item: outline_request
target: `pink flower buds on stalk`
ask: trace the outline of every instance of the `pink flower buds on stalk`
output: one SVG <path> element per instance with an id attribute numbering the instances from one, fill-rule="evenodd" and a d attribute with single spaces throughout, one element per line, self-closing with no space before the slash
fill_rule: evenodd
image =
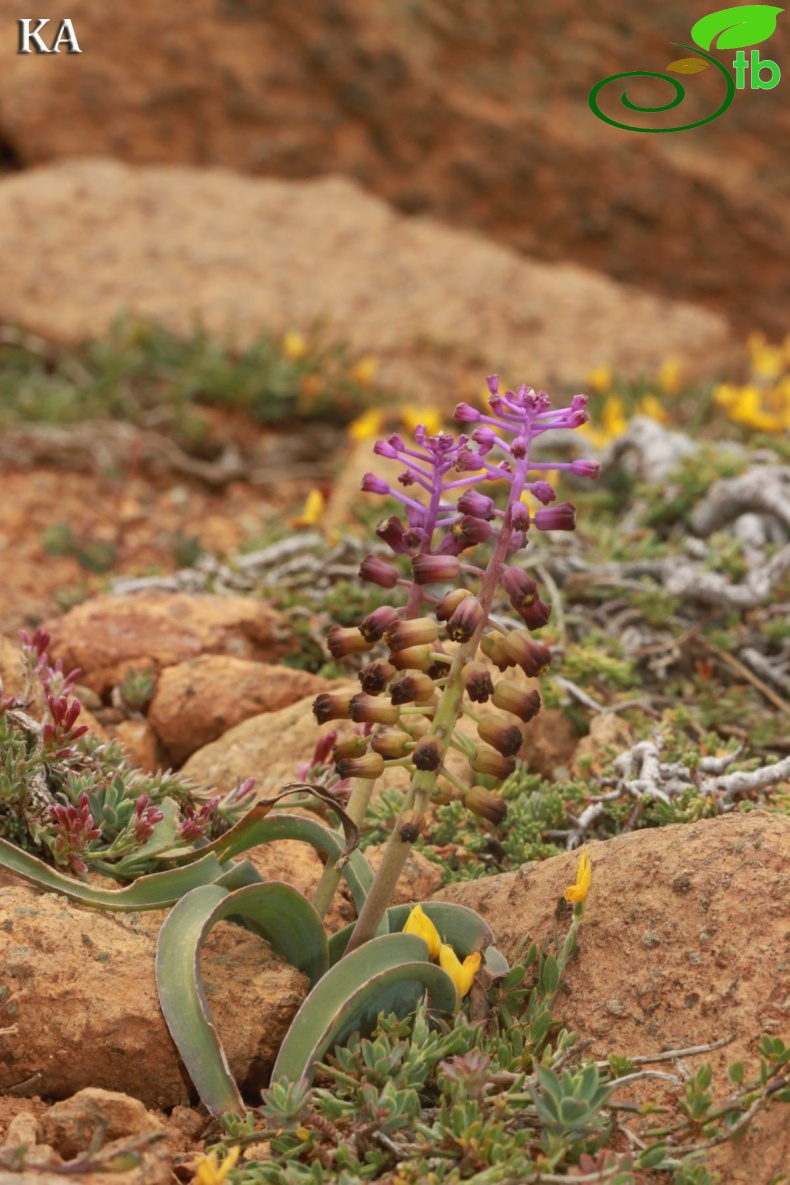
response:
<path id="1" fill-rule="evenodd" d="M 371 473 L 364 476 L 362 490 L 398 501 L 402 510 L 379 523 L 375 534 L 389 548 L 395 563 L 372 554 L 362 562 L 360 577 L 385 589 L 408 588 L 405 607 L 385 606 L 367 616 L 357 629 L 332 627 L 328 643 L 334 657 L 361 654 L 383 645 L 389 651 L 360 672 L 361 694 L 324 693 L 315 700 L 314 711 L 319 722 L 351 718 L 373 728 L 364 753 L 358 744 L 335 746 L 336 772 L 339 777 L 377 778 L 388 762 L 410 765 L 412 775 L 402 814 L 390 840 L 348 949 L 371 937 L 389 900 L 418 826 L 404 825 L 404 820 L 422 819 L 429 801 L 459 796 L 457 784 L 448 793 L 441 773 L 450 743 L 469 755 L 470 771 L 503 780 L 511 773 L 524 739 L 523 727 L 540 709 L 540 695 L 507 678 L 493 682 L 490 663 L 503 673 L 520 667 L 526 676 L 537 677 L 547 669 L 552 653 L 529 635 L 547 624 L 552 607 L 541 599 L 536 581 L 511 558 L 528 543 L 531 531 L 574 530 L 576 509 L 568 502 L 557 502 L 554 488 L 540 472 L 565 468 L 577 475 L 596 478 L 599 466 L 591 461 L 554 462 L 531 459 L 533 444 L 544 432 L 576 428 L 588 420 L 585 396 L 575 396 L 568 407 L 552 409 L 548 395 L 526 386 L 500 392 L 497 375 L 489 377 L 489 413 L 459 403 L 454 416 L 470 433 L 454 437 L 445 431 L 431 436 L 419 426 L 412 446 L 398 434 L 376 443 L 373 453 L 404 465 L 395 486 Z M 496 827 L 505 818 L 505 800 L 491 791 L 475 785 L 462 796 L 467 807 Z M 477 715 L 479 743 L 453 735 L 466 699 L 473 704 L 490 703 L 505 716 L 488 712 Z M 500 588 L 523 623 L 520 628 L 492 627 L 489 618 Z M 540 506 L 531 510 L 524 497 L 528 495 Z"/>

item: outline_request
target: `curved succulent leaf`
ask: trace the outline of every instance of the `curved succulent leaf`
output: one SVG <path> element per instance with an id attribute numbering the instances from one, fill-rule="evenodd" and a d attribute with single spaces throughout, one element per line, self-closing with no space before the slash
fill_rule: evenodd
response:
<path id="1" fill-rule="evenodd" d="M 436 927 L 442 941 L 451 945 L 461 959 L 477 950 L 483 951 L 488 966 L 489 950 L 493 952 L 490 970 L 493 976 L 498 978 L 507 972 L 508 966 L 502 955 L 490 945 L 493 940 L 493 932 L 486 922 L 473 910 L 455 903 L 437 902 L 421 903 L 423 911 Z M 380 928 L 382 933 L 400 933 L 413 907 L 408 904 L 390 906 L 386 911 Z M 343 955 L 356 923 L 351 923 L 332 935 L 329 940 L 330 966 L 334 966 Z"/>
<path id="2" fill-rule="evenodd" d="M 427 962 L 428 948 L 422 938 L 407 934 L 387 934 L 371 940 L 331 968 L 304 1001 L 280 1049 L 272 1074 L 272 1082 L 282 1078 L 294 1082 L 302 1078 L 312 1079 L 315 1064 L 331 1046 L 343 1043 L 353 1031 L 371 1032 L 380 1012 L 394 1012 L 402 1016 L 413 1010 L 427 989 L 434 1009 L 450 1012 L 457 1006 L 457 994 L 451 979 L 439 967 Z"/>
<path id="3" fill-rule="evenodd" d="M 131 885 L 119 890 L 98 889 L 59 872 L 42 861 L 5 840 L 0 839 L 0 865 L 38 887 L 55 891 L 81 904 L 112 910 L 146 910 L 167 908 L 197 886 L 209 884 L 222 877 L 224 870 L 215 855 L 208 854 L 186 867 L 172 869 L 139 877 Z"/>
<path id="4" fill-rule="evenodd" d="M 232 1075 L 207 1002 L 199 966 L 201 948 L 212 926 L 219 920 L 233 916 L 242 917 L 282 955 L 301 970 L 315 983 L 325 971 L 328 959 L 326 937 L 319 916 L 297 890 L 278 882 L 250 885 L 232 892 L 219 885 L 203 885 L 182 898 L 170 913 L 161 929 L 157 946 L 156 975 L 160 1001 L 165 1020 L 200 1098 L 214 1115 L 243 1110 L 243 1104 Z"/>

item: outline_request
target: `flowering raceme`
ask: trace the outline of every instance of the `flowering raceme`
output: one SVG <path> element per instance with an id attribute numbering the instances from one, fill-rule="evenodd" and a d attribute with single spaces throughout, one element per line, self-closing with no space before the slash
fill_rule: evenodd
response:
<path id="1" fill-rule="evenodd" d="M 372 726 L 367 753 L 336 751 L 336 773 L 342 777 L 376 778 L 389 765 L 406 766 L 412 774 L 403 813 L 421 819 L 432 798 L 445 802 L 455 797 L 496 826 L 504 818 L 505 800 L 474 782 L 479 775 L 501 779 L 509 775 L 524 738 L 521 728 L 540 708 L 539 695 L 505 679 L 494 682 L 479 652 L 503 673 L 518 666 L 529 678 L 542 674 L 550 664 L 550 650 L 529 635 L 547 624 L 552 607 L 541 599 L 537 583 L 513 559 L 534 531 L 575 530 L 575 509 L 570 502 L 556 503 L 556 492 L 546 477 L 564 468 L 581 477 L 596 478 L 599 466 L 589 459 L 560 462 L 532 459 L 532 445 L 546 432 L 580 427 L 587 421 L 586 396 L 576 395 L 567 406 L 553 410 L 547 394 L 526 386 L 501 393 L 497 376 L 488 378 L 489 413 L 461 402 L 454 412 L 465 431 L 458 437 L 416 426 L 413 446 L 396 433 L 375 443 L 374 454 L 403 464 L 396 485 L 369 472 L 363 479 L 362 490 L 398 501 L 402 510 L 379 523 L 376 534 L 398 560 L 398 566 L 375 554 L 364 558 L 359 576 L 385 589 L 407 588 L 407 604 L 382 606 L 357 628 L 332 627 L 329 643 L 333 656 L 364 653 L 383 643 L 389 651 L 359 673 L 364 694 L 350 698 L 333 692 L 320 696 L 313 707 L 319 722 L 347 718 Z M 348 950 L 371 936 L 397 880 L 410 844 L 396 826 Z M 521 628 L 507 630 L 489 619 L 500 586 L 521 619 Z M 465 754 L 472 777 L 470 789 L 449 773 L 444 762 L 451 746 Z M 456 729 L 462 712 L 477 724 L 477 742 Z M 506 717 L 476 710 L 490 700 Z M 477 555 L 484 546 L 489 552 L 483 567 Z M 524 499 L 529 494 L 540 507 L 532 511 Z M 410 578 L 401 573 L 405 561 L 410 566 Z M 506 497 L 494 496 L 505 485 Z"/>

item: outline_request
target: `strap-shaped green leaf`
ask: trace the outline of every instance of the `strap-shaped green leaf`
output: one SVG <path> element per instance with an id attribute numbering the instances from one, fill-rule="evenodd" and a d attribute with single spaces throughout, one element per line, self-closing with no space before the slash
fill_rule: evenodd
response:
<path id="1" fill-rule="evenodd" d="M 437 966 L 427 962 L 428 948 L 421 938 L 408 934 L 387 934 L 371 940 L 331 968 L 304 1001 L 280 1049 L 272 1074 L 272 1082 L 282 1078 L 294 1082 L 303 1078 L 311 1080 L 315 1065 L 332 1045 L 342 1044 L 354 1030 L 371 1033 L 380 1012 L 394 1012 L 402 1016 L 414 1010 L 423 994 L 428 991 L 432 1008 L 449 1013 L 457 1006 L 456 989 L 449 976 Z"/>
<path id="2" fill-rule="evenodd" d="M 209 854 L 183 868 L 176 868 L 140 877 L 127 887 L 117 890 L 98 889 L 59 872 L 42 861 L 5 840 L 0 839 L 0 864 L 25 880 L 39 887 L 57 892 L 84 905 L 119 911 L 160 909 L 167 908 L 192 889 L 215 881 L 223 875 L 223 868 L 215 855 Z"/>
<path id="3" fill-rule="evenodd" d="M 208 1005 L 199 966 L 201 948 L 212 926 L 221 919 L 236 915 L 245 919 L 285 958 L 307 974 L 313 985 L 323 973 L 328 963 L 327 943 L 321 919 L 306 899 L 293 888 L 279 882 L 267 882 L 231 892 L 219 885 L 203 885 L 185 896 L 171 911 L 161 929 L 157 946 L 156 975 L 160 1001 L 165 1020 L 199 1096 L 214 1116 L 244 1108 Z"/>

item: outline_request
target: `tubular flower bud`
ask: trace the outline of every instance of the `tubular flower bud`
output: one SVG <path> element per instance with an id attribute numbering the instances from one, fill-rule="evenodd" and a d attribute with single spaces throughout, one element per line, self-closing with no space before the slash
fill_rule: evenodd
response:
<path id="1" fill-rule="evenodd" d="M 467 694 L 472 702 L 479 703 L 487 702 L 493 693 L 494 687 L 490 672 L 484 664 L 476 662 L 466 664 L 462 672 L 462 677 Z"/>
<path id="2" fill-rule="evenodd" d="M 434 924 L 427 916 L 418 904 L 411 911 L 403 927 L 403 933 L 415 934 L 424 940 L 428 948 L 430 959 L 437 959 L 439 955 L 441 944 L 440 936 Z"/>
<path id="3" fill-rule="evenodd" d="M 390 662 L 397 670 L 419 670 L 427 673 L 434 667 L 434 647 L 430 644 L 423 645 L 413 646 L 391 653 Z"/>
<path id="4" fill-rule="evenodd" d="M 460 574 L 460 562 L 456 556 L 421 553 L 412 559 L 412 571 L 415 582 L 420 585 L 449 582 L 456 580 Z"/>
<path id="5" fill-rule="evenodd" d="M 396 651 L 435 642 L 438 636 L 438 625 L 433 618 L 423 617 L 396 621 L 385 630 L 384 639 L 391 651 Z"/>
<path id="6" fill-rule="evenodd" d="M 368 752 L 362 756 L 342 759 L 336 763 L 335 768 L 338 777 L 343 780 L 355 777 L 373 780 L 380 776 L 384 768 L 384 761 L 380 754 L 373 752 Z"/>
<path id="7" fill-rule="evenodd" d="M 563 502 L 551 507 L 541 508 L 534 514 L 534 524 L 541 531 L 560 530 L 571 531 L 575 529 L 575 507 L 569 502 Z"/>
<path id="8" fill-rule="evenodd" d="M 373 473 L 369 472 L 362 477 L 361 488 L 362 492 L 386 495 L 391 492 L 391 487 L 388 483 Z"/>
<path id="9" fill-rule="evenodd" d="M 457 501 L 457 508 L 462 514 L 489 521 L 495 517 L 496 511 L 496 505 L 493 499 L 475 490 L 466 490 Z"/>
<path id="10" fill-rule="evenodd" d="M 516 661 L 506 651 L 504 647 L 505 635 L 496 630 L 483 635 L 480 644 L 480 648 L 483 653 L 502 672 L 516 665 Z"/>
<path id="11" fill-rule="evenodd" d="M 529 508 L 524 502 L 518 502 L 512 507 L 511 522 L 514 531 L 521 532 L 527 532 L 530 526 L 531 518 Z"/>
<path id="12" fill-rule="evenodd" d="M 397 610 L 390 606 L 382 606 L 369 614 L 360 622 L 359 630 L 365 640 L 372 643 L 381 639 L 388 628 L 399 620 L 399 615 Z"/>
<path id="13" fill-rule="evenodd" d="M 377 556 L 369 555 L 362 562 L 359 569 L 359 575 L 362 580 L 389 589 L 395 587 L 399 578 L 399 572 L 395 567 Z"/>
<path id="14" fill-rule="evenodd" d="M 552 609 L 539 599 L 537 583 L 523 570 L 515 567 L 505 567 L 501 578 L 502 584 L 508 594 L 512 606 L 521 615 L 529 629 L 536 629 L 547 623 Z"/>
<path id="15" fill-rule="evenodd" d="M 530 491 L 535 498 L 545 506 L 556 500 L 556 493 L 552 485 L 545 481 L 537 481 L 529 487 Z"/>
<path id="16" fill-rule="evenodd" d="M 399 717 L 398 707 L 385 698 L 371 696 L 360 693 L 352 697 L 350 705 L 351 719 L 357 723 L 371 723 L 391 725 L 396 723 Z"/>
<path id="17" fill-rule="evenodd" d="M 486 616 L 482 606 L 475 596 L 465 597 L 447 623 L 446 631 L 448 638 L 452 641 L 463 643 L 470 640 Z"/>
<path id="18" fill-rule="evenodd" d="M 526 605 L 519 610 L 520 615 L 524 621 L 528 629 L 535 630 L 543 627 L 548 621 L 551 615 L 552 610 L 551 606 L 541 600 L 537 597 L 530 605 Z"/>
<path id="19" fill-rule="evenodd" d="M 370 739 L 370 746 L 373 751 L 380 754 L 383 759 L 396 760 L 406 756 L 414 744 L 407 735 L 395 729 L 381 729 Z"/>
<path id="20" fill-rule="evenodd" d="M 384 691 L 389 682 L 395 674 L 395 668 L 390 664 L 384 661 L 376 661 L 358 672 L 358 676 L 363 692 L 369 695 L 377 695 Z"/>
<path id="21" fill-rule="evenodd" d="M 337 659 L 345 657 L 351 654 L 366 652 L 372 649 L 372 643 L 367 641 L 358 628 L 354 627 L 348 628 L 335 625 L 328 630 L 327 641 L 328 648 L 333 657 Z"/>
<path id="22" fill-rule="evenodd" d="M 396 516 L 381 521 L 376 528 L 376 535 L 397 554 L 407 554 L 410 550 L 405 538 L 406 533 L 403 522 Z"/>
<path id="23" fill-rule="evenodd" d="M 473 813 L 485 819 L 494 825 L 498 825 L 505 819 L 507 812 L 507 805 L 501 796 L 480 786 L 473 786 L 463 797 L 463 805 Z"/>
<path id="24" fill-rule="evenodd" d="M 535 690 L 526 691 L 515 684 L 505 680 L 499 680 L 494 689 L 491 702 L 497 707 L 518 716 L 522 721 L 527 722 L 532 719 L 539 713 L 541 706 L 540 694 Z"/>
<path id="25" fill-rule="evenodd" d="M 367 752 L 369 737 L 356 735 L 334 745 L 332 752 L 333 758 L 335 763 L 342 759 L 356 757 L 360 757 Z"/>
<path id="26" fill-rule="evenodd" d="M 502 781 L 515 770 L 515 761 L 513 757 L 506 757 L 487 745 L 481 745 L 469 763 L 472 770 L 478 773 L 492 776 Z"/>
<path id="27" fill-rule="evenodd" d="M 548 647 L 533 640 L 525 630 L 515 630 L 507 634 L 503 643 L 503 647 L 508 655 L 520 666 L 529 677 L 537 677 L 543 674 L 551 664 L 551 653 Z"/>
<path id="28" fill-rule="evenodd" d="M 462 402 L 457 405 L 453 414 L 453 418 L 464 423 L 468 423 L 479 422 L 482 413 L 470 405 Z"/>
<path id="29" fill-rule="evenodd" d="M 405 812 L 401 819 L 399 830 L 399 837 L 402 842 L 407 843 L 414 843 L 418 838 L 425 825 L 425 815 L 413 809 Z"/>
<path id="30" fill-rule="evenodd" d="M 327 692 L 319 695 L 312 705 L 312 709 L 318 723 L 323 724 L 331 720 L 346 719 L 351 719 L 350 703 L 354 693 L 346 692 Z"/>
<path id="31" fill-rule="evenodd" d="M 436 771 L 442 763 L 441 747 L 434 736 L 426 736 L 419 740 L 412 751 L 411 758 L 416 769 L 426 771 Z"/>
<path id="32" fill-rule="evenodd" d="M 392 683 L 390 689 L 391 702 L 395 705 L 403 704 L 412 702 L 423 703 L 432 699 L 435 691 L 434 683 L 427 673 L 417 673 L 405 672 L 398 676 Z"/>
<path id="33" fill-rule="evenodd" d="M 489 539 L 493 532 L 489 522 L 469 515 L 464 515 L 450 527 L 447 533 L 437 548 L 435 555 L 443 555 L 456 556 L 465 550 Z"/>
<path id="34" fill-rule="evenodd" d="M 571 462 L 570 468 L 570 472 L 576 475 L 594 479 L 598 479 L 600 472 L 600 463 L 590 460 L 578 459 Z"/>
<path id="35" fill-rule="evenodd" d="M 447 621 L 452 615 L 463 600 L 472 595 L 470 590 L 463 588 L 459 588 L 451 591 L 442 598 L 435 610 L 437 619 L 441 621 Z"/>
<path id="36" fill-rule="evenodd" d="M 482 740 L 493 746 L 500 753 L 507 757 L 516 755 L 522 746 L 524 739 L 521 729 L 515 724 L 509 724 L 501 718 L 492 714 L 488 714 L 481 717 L 478 723 L 478 734 Z"/>

